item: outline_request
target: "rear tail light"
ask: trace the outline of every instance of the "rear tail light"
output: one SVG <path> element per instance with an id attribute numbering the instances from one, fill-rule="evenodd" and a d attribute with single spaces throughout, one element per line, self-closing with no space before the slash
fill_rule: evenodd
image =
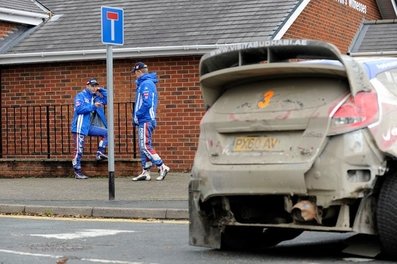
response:
<path id="1" fill-rule="evenodd" d="M 348 97 L 346 101 L 339 107 L 333 115 L 331 120 L 331 124 L 329 133 L 330 135 L 343 133 L 366 127 L 371 124 L 378 120 L 378 116 L 379 110 L 378 100 L 376 92 L 373 90 L 369 92 L 360 92 L 353 96 Z"/>

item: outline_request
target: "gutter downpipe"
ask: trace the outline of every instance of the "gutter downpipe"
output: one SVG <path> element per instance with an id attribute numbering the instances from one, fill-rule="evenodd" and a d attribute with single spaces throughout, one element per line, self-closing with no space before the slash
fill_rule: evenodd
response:
<path id="1" fill-rule="evenodd" d="M 81 50 L 69 51 L 47 52 L 24 53 L 8 54 L 0 54 L 0 65 L 15 64 L 29 63 L 63 61 L 92 60 L 97 59 L 106 59 L 106 49 L 94 49 L 92 50 Z M 149 57 L 156 56 L 172 56 L 195 55 L 202 55 L 208 52 L 221 47 L 229 46 L 243 43 L 233 43 L 231 44 L 196 45 L 184 46 L 149 47 L 133 48 L 115 48 L 113 51 L 113 58 L 120 58 Z"/>

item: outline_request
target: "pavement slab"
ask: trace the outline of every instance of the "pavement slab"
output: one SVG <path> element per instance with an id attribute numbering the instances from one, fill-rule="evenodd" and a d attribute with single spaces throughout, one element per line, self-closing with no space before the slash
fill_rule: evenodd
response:
<path id="1" fill-rule="evenodd" d="M 72 216 L 114 218 L 136 218 L 145 219 L 149 218 L 160 219 L 188 219 L 188 182 L 190 177 L 190 173 L 170 173 L 164 181 L 147 181 L 135 182 L 129 177 L 116 177 L 114 199 L 110 199 L 109 186 L 109 179 L 94 177 L 87 180 L 77 180 L 71 177 L 57 178 L 50 177 L 46 178 L 18 178 L 14 179 L 6 178 L 0 179 L 0 214 L 19 214 L 57 216 Z"/>

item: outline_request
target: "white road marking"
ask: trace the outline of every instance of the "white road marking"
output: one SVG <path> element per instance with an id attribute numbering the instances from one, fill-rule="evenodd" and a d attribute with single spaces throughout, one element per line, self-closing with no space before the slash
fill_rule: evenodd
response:
<path id="1" fill-rule="evenodd" d="M 116 235 L 122 233 L 132 233 L 137 231 L 122 230 L 94 229 L 86 229 L 86 230 L 74 232 L 75 233 L 71 233 L 49 234 L 30 234 L 30 236 L 38 237 L 51 238 L 66 240 L 97 237 L 102 236 Z"/>
<path id="2" fill-rule="evenodd" d="M 59 259 L 65 257 L 63 256 L 52 255 L 46 254 L 41 254 L 35 253 L 25 252 L 10 250 L 0 249 L 0 253 L 6 253 L 10 254 L 27 256 L 38 257 L 43 257 L 55 259 Z M 124 261 L 114 260 L 98 259 L 82 258 L 79 260 L 84 261 L 98 263 L 120 264 L 145 264 L 142 262 L 134 262 Z M 156 263 L 152 263 L 150 264 L 154 264 Z"/>
<path id="3" fill-rule="evenodd" d="M 372 261 L 371 262 L 375 260 L 372 258 L 343 258 L 344 261 L 355 262 L 368 262 Z"/>
<path id="4" fill-rule="evenodd" d="M 145 264 L 142 262 L 135 262 L 121 261 L 113 260 L 115 261 L 111 260 L 97 259 L 87 259 L 83 258 L 80 260 L 85 261 L 87 261 L 97 263 L 103 263 L 126 264 Z M 152 263 L 150 264 L 154 264 L 156 263 Z"/>
<path id="5" fill-rule="evenodd" d="M 62 256 L 53 255 L 43 254 L 34 253 L 24 252 L 17 251 L 11 250 L 0 249 L 0 252 L 5 253 L 13 254 L 18 255 L 32 256 L 39 257 L 57 258 L 61 258 Z"/>

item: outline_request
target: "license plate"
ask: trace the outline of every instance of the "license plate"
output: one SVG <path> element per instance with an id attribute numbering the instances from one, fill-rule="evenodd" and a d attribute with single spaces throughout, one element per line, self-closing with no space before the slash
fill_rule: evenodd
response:
<path id="1" fill-rule="evenodd" d="M 274 149 L 279 143 L 279 139 L 269 136 L 261 136 L 257 137 L 253 136 L 241 136 L 235 138 L 233 149 L 234 152 L 245 152 L 266 151 L 270 151 Z"/>

